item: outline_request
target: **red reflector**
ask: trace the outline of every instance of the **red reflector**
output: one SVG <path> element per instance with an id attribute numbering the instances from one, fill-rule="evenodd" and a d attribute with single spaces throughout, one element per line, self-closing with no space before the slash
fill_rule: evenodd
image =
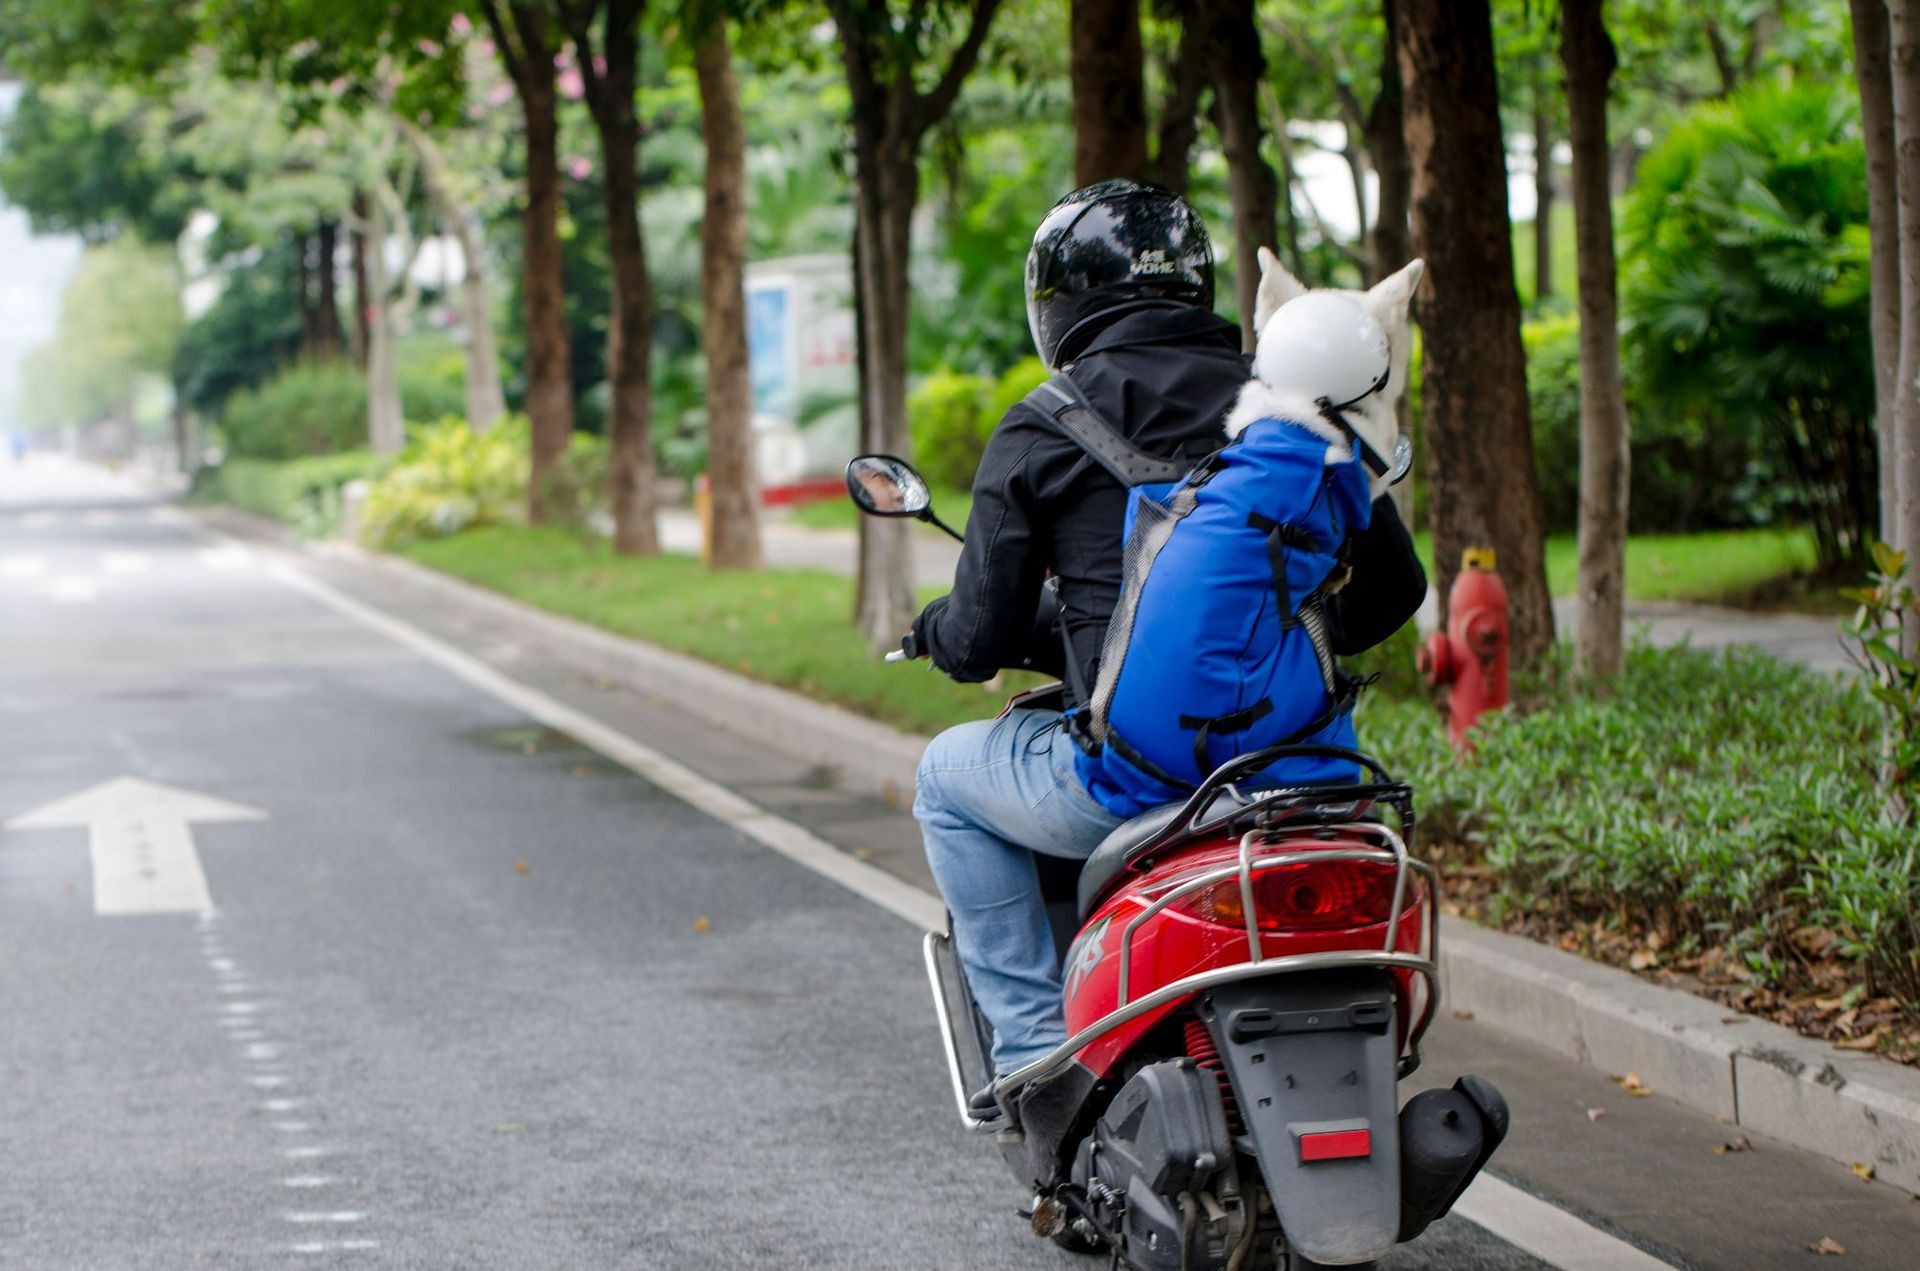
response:
<path id="1" fill-rule="evenodd" d="M 1299 1155 L 1302 1162 L 1369 1157 L 1371 1152 L 1370 1131 L 1365 1129 L 1304 1134 L 1299 1137 Z"/>

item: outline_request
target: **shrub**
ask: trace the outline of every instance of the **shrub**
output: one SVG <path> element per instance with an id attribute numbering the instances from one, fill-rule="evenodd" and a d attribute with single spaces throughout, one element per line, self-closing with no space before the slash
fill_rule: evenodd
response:
<path id="1" fill-rule="evenodd" d="M 351 451 L 343 453 L 281 461 L 235 458 L 209 473 L 207 494 L 242 509 L 286 523 L 306 537 L 323 537 L 337 532 L 340 526 L 341 488 L 352 480 L 371 477 L 384 466 L 382 458 L 369 451 Z"/>
<path id="2" fill-rule="evenodd" d="M 370 544 L 391 548 L 425 537 L 444 537 L 472 527 L 510 523 L 521 519 L 527 492 L 529 428 L 523 417 L 514 416 L 479 437 L 463 419 L 451 418 L 418 430 L 404 453 L 370 490 L 365 507 L 362 534 Z"/>
<path id="3" fill-rule="evenodd" d="M 1048 378 L 1048 372 L 1039 357 L 1027 357 L 1013 365 L 996 380 L 986 400 L 985 409 L 985 428 L 989 434 L 1011 408 Z"/>
<path id="4" fill-rule="evenodd" d="M 1696 410 L 1646 392 L 1640 381 L 1641 370 L 1630 348 L 1623 350 L 1623 381 L 1632 434 L 1629 523 L 1633 533 L 1676 533 L 1771 524 L 1789 509 L 1794 498 L 1778 475 L 1773 458 L 1744 432 L 1714 427 Z M 1535 453 L 1549 530 L 1569 532 L 1577 528 L 1580 430 L 1578 318 L 1567 313 L 1535 320 L 1523 326 Z"/>
<path id="5" fill-rule="evenodd" d="M 929 481 L 936 486 L 970 488 L 994 420 L 988 418 L 984 403 L 992 385 L 982 377 L 943 370 L 925 377 L 910 397 L 909 410 L 916 463 Z"/>
<path id="6" fill-rule="evenodd" d="M 397 371 L 404 418 L 416 423 L 464 416 L 467 408 L 465 394 L 465 352 L 453 339 L 440 332 L 427 332 L 406 337 L 399 342 Z"/>
<path id="7" fill-rule="evenodd" d="M 1648 399 L 1712 422 L 1712 451 L 1732 439 L 1768 454 L 1812 524 L 1823 565 L 1863 560 L 1877 525 L 1873 393 L 1865 255 L 1866 185 L 1855 95 L 1841 82 L 1787 86 L 1756 84 L 1725 100 L 1696 106 L 1643 161 L 1622 221 L 1622 305 L 1628 345 Z"/>
<path id="8" fill-rule="evenodd" d="M 345 451 L 366 444 L 368 428 L 367 391 L 364 376 L 348 363 L 336 361 L 299 365 L 282 372 L 257 388 L 237 393 L 229 400 L 220 424 L 232 455 L 246 458 L 280 460 Z"/>
<path id="9" fill-rule="evenodd" d="M 1577 684 L 1540 709 L 1491 716 L 1476 729 L 1477 753 L 1464 762 L 1450 755 L 1440 722 L 1425 703 L 1378 700 L 1363 705 L 1361 741 L 1416 782 L 1430 820 L 1454 827 L 1495 873 L 1498 903 L 1513 912 L 1546 909 L 1570 925 L 1608 919 L 1660 931 L 1680 950 L 1724 945 L 1763 978 L 1779 980 L 1791 972 L 1793 933 L 1813 925 L 1836 932 L 1845 955 L 1870 977 L 1920 1005 L 1920 866 L 1911 832 L 1884 819 L 1875 770 L 1881 724 L 1861 688 L 1749 651 L 1631 649 L 1622 679 L 1609 688 Z"/>

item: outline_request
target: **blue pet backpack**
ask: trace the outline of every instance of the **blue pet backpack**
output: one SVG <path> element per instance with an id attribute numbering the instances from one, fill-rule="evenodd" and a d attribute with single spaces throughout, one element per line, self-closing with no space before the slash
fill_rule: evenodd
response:
<path id="1" fill-rule="evenodd" d="M 1197 466 L 1154 458 L 1138 450 L 1091 408 L 1064 374 L 1057 374 L 1027 399 L 1129 490 L 1122 593 L 1110 624 L 1092 691 L 1075 684 L 1081 703 L 1074 720 L 1080 778 L 1096 800 L 1116 815 L 1130 817 L 1185 797 L 1223 762 L 1283 742 L 1354 747 L 1351 708 L 1356 686 L 1335 668 L 1322 609 L 1329 579 L 1344 577 L 1344 542 L 1369 524 L 1371 503 L 1367 473 L 1357 458 L 1329 465 L 1325 438 L 1283 419 L 1259 419 Z M 1263 773 L 1261 784 L 1297 785 L 1355 780 L 1354 765 L 1335 758 L 1283 758 Z"/>

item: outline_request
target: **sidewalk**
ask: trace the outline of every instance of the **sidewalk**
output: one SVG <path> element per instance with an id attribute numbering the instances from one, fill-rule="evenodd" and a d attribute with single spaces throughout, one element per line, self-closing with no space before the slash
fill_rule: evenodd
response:
<path id="1" fill-rule="evenodd" d="M 1701 604 L 1658 602 L 1627 606 L 1628 637 L 1642 636 L 1657 647 L 1687 643 L 1700 650 L 1744 646 L 1827 673 L 1852 669 L 1839 642 L 1840 625 L 1837 619 L 1803 614 L 1755 612 Z M 763 542 L 767 565 L 785 568 L 808 567 L 849 574 L 855 570 L 858 537 L 851 531 L 811 529 L 769 517 L 763 525 Z M 960 545 L 932 531 L 913 534 L 917 584 L 927 587 L 944 587 L 950 584 Z M 698 519 L 687 509 L 667 509 L 661 513 L 662 538 L 667 550 L 694 555 L 701 548 Z M 1564 596 L 1554 601 L 1555 628 L 1564 635 L 1572 633 L 1579 601 Z M 1430 594 L 1417 619 L 1423 630 L 1434 627 L 1438 598 Z"/>

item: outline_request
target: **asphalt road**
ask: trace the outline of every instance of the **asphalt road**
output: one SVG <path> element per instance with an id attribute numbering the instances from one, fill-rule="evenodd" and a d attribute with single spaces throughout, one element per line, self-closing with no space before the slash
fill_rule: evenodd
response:
<path id="1" fill-rule="evenodd" d="M 911 927 L 286 582 L 275 554 L 209 538 L 180 515 L 87 468 L 45 463 L 0 472 L 0 822 L 0 971 L 0 1266 L 30 1268 L 249 1267 L 320 1261 L 384 1267 L 1090 1267 L 1028 1236 L 998 1156 L 954 1123 Z M 1573 1217 L 1525 1237 L 1526 1211 L 1489 1202 L 1490 1221 L 1545 1258 L 1457 1217 L 1391 1258 L 1391 1268 L 1617 1266 L 1598 1227 L 1683 1266 L 1797 1266 L 1822 1235 L 1847 1243 L 1851 1266 L 1906 1266 L 1920 1228 L 1906 1199 L 1783 1147 L 1717 1159 L 1711 1122 L 1654 1098 L 1596 1124 L 1584 1112 L 1614 1086 L 1517 1044 L 1452 1021 L 1434 1035 L 1432 1080 L 1478 1066 L 1507 1086 L 1520 1116 L 1506 1178 Z M 847 848 L 912 877 L 911 826 L 899 812 L 830 789 L 740 733 L 719 736 L 342 562 L 302 567 L 364 603 L 430 630 Z M 213 907 L 165 910 L 194 885 L 193 858 Z"/>

